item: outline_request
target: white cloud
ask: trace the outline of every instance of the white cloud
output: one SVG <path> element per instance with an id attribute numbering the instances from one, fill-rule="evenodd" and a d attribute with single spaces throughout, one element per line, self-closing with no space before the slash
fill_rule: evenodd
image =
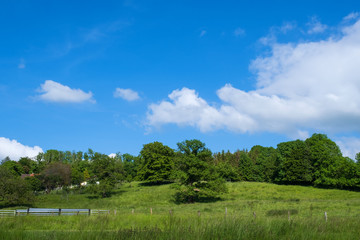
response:
<path id="1" fill-rule="evenodd" d="M 239 36 L 243 36 L 245 34 L 245 30 L 241 28 L 237 28 L 234 30 L 234 34 L 237 38 Z"/>
<path id="2" fill-rule="evenodd" d="M 351 157 L 349 158 L 355 159 L 355 155 L 360 152 L 360 139 L 355 137 L 343 137 L 336 141 L 337 144 L 340 148 L 344 156 Z"/>
<path id="3" fill-rule="evenodd" d="M 314 34 L 323 33 L 328 27 L 327 25 L 323 24 L 319 21 L 317 17 L 312 17 L 310 22 L 307 24 L 309 27 L 308 31 L 306 32 L 309 34 Z"/>
<path id="4" fill-rule="evenodd" d="M 1 137 L 0 138 L 0 161 L 8 156 L 11 160 L 18 160 L 22 157 L 29 157 L 31 158 L 39 155 L 37 154 L 44 151 L 38 146 L 36 146 L 32 147 L 24 145 L 20 143 L 15 140 L 11 140 L 7 138 Z"/>
<path id="5" fill-rule="evenodd" d="M 273 44 L 270 56 L 257 58 L 252 62 L 251 67 L 257 77 L 257 89 L 248 92 L 226 85 L 216 92 L 221 101 L 217 106 L 211 106 L 193 90 L 185 88 L 173 91 L 169 96 L 169 100 L 150 105 L 147 117 L 149 126 L 159 126 L 169 123 L 197 127 L 203 132 L 221 129 L 226 129 L 236 132 L 258 132 L 265 131 L 285 134 L 294 138 L 306 138 L 309 132 L 319 131 L 332 132 L 346 132 L 353 131 L 360 132 L 360 30 L 360 21 L 342 29 L 342 37 L 335 40 L 330 38 L 322 41 L 293 44 Z"/>
<path id="6" fill-rule="evenodd" d="M 54 81 L 50 80 L 46 80 L 44 84 L 41 84 L 41 86 L 39 90 L 42 94 L 41 93 L 38 97 L 42 100 L 52 102 L 76 103 L 79 103 L 88 101 L 95 104 L 95 100 L 93 99 L 93 95 L 90 91 L 86 93 L 80 89 L 71 89 L 70 87 L 66 86 Z"/>
<path id="7" fill-rule="evenodd" d="M 296 28 L 296 25 L 293 23 L 288 22 L 284 23 L 280 28 L 279 26 L 279 31 L 284 34 L 285 34 L 289 31 L 294 30 L 292 29 Z"/>
<path id="8" fill-rule="evenodd" d="M 135 101 L 140 99 L 139 94 L 137 92 L 130 89 L 128 89 L 116 88 L 115 92 L 114 93 L 114 97 L 119 98 L 121 98 L 128 101 Z"/>
<path id="9" fill-rule="evenodd" d="M 25 62 L 26 61 L 22 58 L 21 57 L 20 62 L 18 65 L 19 70 L 20 69 L 24 69 L 26 67 Z"/>
<path id="10" fill-rule="evenodd" d="M 114 153 L 112 153 L 108 155 L 110 158 L 115 158 L 116 156 L 116 154 Z"/>
<path id="11" fill-rule="evenodd" d="M 349 21 L 355 19 L 357 19 L 359 16 L 359 12 L 353 12 L 349 14 L 342 19 L 345 21 Z"/>

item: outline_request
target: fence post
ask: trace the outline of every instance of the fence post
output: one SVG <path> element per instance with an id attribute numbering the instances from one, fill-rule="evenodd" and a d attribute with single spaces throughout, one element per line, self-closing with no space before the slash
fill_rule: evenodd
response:
<path id="1" fill-rule="evenodd" d="M 169 211 L 170 216 L 174 215 L 173 214 L 171 208 Z"/>
<path id="2" fill-rule="evenodd" d="M 225 218 L 227 215 L 227 207 L 225 207 Z"/>
<path id="3" fill-rule="evenodd" d="M 134 209 L 132 209 L 132 214 L 134 214 Z"/>
<path id="4" fill-rule="evenodd" d="M 327 216 L 327 212 L 324 213 L 325 219 L 326 223 L 328 218 Z"/>
<path id="5" fill-rule="evenodd" d="M 116 215 L 116 208 L 114 211 L 114 215 Z"/>
<path id="6" fill-rule="evenodd" d="M 150 208 L 150 213 L 152 216 L 153 213 L 152 208 Z"/>
<path id="7" fill-rule="evenodd" d="M 253 212 L 254 219 L 256 219 L 256 212 Z"/>
<path id="8" fill-rule="evenodd" d="M 197 214 L 198 212 L 198 217 L 202 216 L 201 215 L 201 213 L 199 209 L 198 211 Z"/>
<path id="9" fill-rule="evenodd" d="M 29 215 L 29 209 L 31 208 L 28 208 L 27 211 L 27 215 Z"/>
<path id="10" fill-rule="evenodd" d="M 88 209 L 88 214 L 90 217 L 91 213 L 91 209 Z"/>
<path id="11" fill-rule="evenodd" d="M 61 213 L 61 208 L 59 208 L 59 214 L 58 214 L 60 217 Z"/>

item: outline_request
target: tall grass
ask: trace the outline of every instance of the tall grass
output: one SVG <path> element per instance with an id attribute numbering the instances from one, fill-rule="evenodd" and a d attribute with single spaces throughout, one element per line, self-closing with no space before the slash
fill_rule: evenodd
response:
<path id="1" fill-rule="evenodd" d="M 85 217 L 81 216 L 65 217 L 45 217 L 33 219 L 37 217 L 28 217 L 5 219 L 1 219 L 0 231 L 0 235 L 4 239 L 246 239 L 357 239 L 360 235 L 359 227 L 360 225 L 358 218 L 334 218 L 330 219 L 326 222 L 321 218 L 300 218 L 288 221 L 286 218 L 270 217 L 265 218 L 239 217 L 194 217 L 159 216 L 131 215 L 126 216 L 103 216 Z"/>
<path id="2" fill-rule="evenodd" d="M 222 196 L 222 200 L 210 203 L 176 204 L 170 200 L 174 191 L 170 184 L 158 186 L 143 186 L 137 183 L 125 184 L 116 190 L 112 197 L 104 199 L 85 194 L 71 194 L 65 197 L 61 192 L 38 196 L 35 207 L 62 208 L 80 208 L 107 209 L 111 210 L 111 215 L 95 216 L 67 216 L 39 217 L 33 216 L 0 218 L 0 239 L 7 239 L 176 239 L 358 239 L 360 235 L 360 192 L 320 189 L 311 187 L 293 186 L 284 186 L 272 184 L 240 182 L 242 183 L 228 183 L 229 192 Z M 328 221 L 325 222 L 324 211 L 328 213 Z M 149 214 L 152 207 L 153 215 Z M 225 207 L 228 211 L 225 217 Z M 168 213 L 172 209 L 172 216 Z"/>

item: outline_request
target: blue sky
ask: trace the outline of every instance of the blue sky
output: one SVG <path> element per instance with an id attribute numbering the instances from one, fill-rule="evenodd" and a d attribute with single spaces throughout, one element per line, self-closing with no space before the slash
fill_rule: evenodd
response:
<path id="1" fill-rule="evenodd" d="M 255 145 L 276 147 L 278 143 L 295 139 L 304 139 L 315 132 L 325 133 L 340 145 L 344 155 L 352 157 L 360 150 L 360 17 L 360 2 L 356 1 L 138 1 L 15 1 L 1 1 L 0 14 L 1 37 L 0 45 L 0 159 L 8 156 L 16 160 L 21 156 L 33 156 L 49 149 L 85 151 L 89 148 L 107 154 L 116 152 L 138 154 L 144 144 L 158 140 L 175 149 L 176 143 L 187 139 L 201 139 L 212 151 L 248 149 Z"/>

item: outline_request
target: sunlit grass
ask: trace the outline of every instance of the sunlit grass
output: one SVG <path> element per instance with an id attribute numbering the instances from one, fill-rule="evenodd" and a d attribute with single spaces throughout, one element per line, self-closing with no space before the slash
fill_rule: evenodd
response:
<path id="1" fill-rule="evenodd" d="M 38 196 L 34 207 L 51 208 L 86 208 L 111 210 L 111 214 L 103 216 L 69 216 L 37 217 L 33 216 L 4 218 L 0 219 L 0 235 L 8 239 L 37 239 L 41 236 L 46 239 L 81 239 L 112 239 L 124 238 L 138 239 L 237 239 L 241 238 L 250 239 L 356 239 L 360 234 L 360 193 L 348 191 L 299 186 L 288 186 L 264 183 L 239 182 L 241 183 L 228 183 L 228 192 L 222 196 L 220 201 L 206 203 L 184 204 L 176 204 L 171 199 L 174 192 L 171 184 L 156 186 L 144 186 L 139 183 L 126 183 L 119 187 L 110 198 L 95 198 L 91 195 L 85 194 L 70 194 L 66 197 L 61 192 Z M 329 221 L 325 222 L 324 211 L 328 216 Z M 152 216 L 149 212 L 152 207 Z M 169 210 L 173 211 L 171 216 Z"/>

